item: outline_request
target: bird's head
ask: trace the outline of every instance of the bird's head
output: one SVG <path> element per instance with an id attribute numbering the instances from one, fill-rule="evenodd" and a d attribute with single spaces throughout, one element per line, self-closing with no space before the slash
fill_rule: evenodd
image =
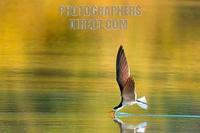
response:
<path id="1" fill-rule="evenodd" d="M 119 107 L 117 106 L 113 108 L 113 112 L 116 112 L 117 111 Z"/>
<path id="2" fill-rule="evenodd" d="M 113 108 L 113 111 L 116 112 L 123 108 L 122 102 L 119 102 L 121 103 L 117 106 Z"/>

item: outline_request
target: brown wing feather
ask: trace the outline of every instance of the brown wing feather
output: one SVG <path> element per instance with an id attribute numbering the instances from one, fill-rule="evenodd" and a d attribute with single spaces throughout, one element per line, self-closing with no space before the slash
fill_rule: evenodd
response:
<path id="1" fill-rule="evenodd" d="M 135 83 L 132 77 L 129 77 L 127 80 L 127 81 L 123 90 L 122 97 L 123 97 L 123 101 L 130 102 L 131 101 L 135 101 L 136 99 L 135 84 Z"/>
<path id="2" fill-rule="evenodd" d="M 121 94 L 122 94 L 123 89 L 127 80 L 130 76 L 130 72 L 126 58 L 123 47 L 121 45 L 118 51 L 116 63 L 116 79 L 120 88 Z"/>

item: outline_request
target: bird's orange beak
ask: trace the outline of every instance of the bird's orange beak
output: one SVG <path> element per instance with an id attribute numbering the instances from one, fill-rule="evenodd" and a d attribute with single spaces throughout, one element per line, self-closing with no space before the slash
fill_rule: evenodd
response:
<path id="1" fill-rule="evenodd" d="M 112 118 L 115 116 L 115 111 L 111 111 L 109 112 Z"/>

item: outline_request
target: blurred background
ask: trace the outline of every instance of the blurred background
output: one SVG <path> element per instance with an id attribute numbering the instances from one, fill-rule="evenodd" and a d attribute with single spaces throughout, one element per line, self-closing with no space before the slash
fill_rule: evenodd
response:
<path id="1" fill-rule="evenodd" d="M 120 45 L 123 44 L 131 71 L 135 79 L 136 83 L 138 96 L 146 96 L 150 108 L 146 112 L 135 106 L 123 109 L 122 111 L 137 114 L 167 114 L 190 115 L 200 115 L 200 58 L 199 54 L 200 48 L 200 2 L 197 0 L 170 0 L 163 2 L 156 0 L 115 1 L 106 0 L 102 1 L 47 0 L 34 0 L 30 1 L 22 0 L 1 0 L 0 3 L 0 132 L 28 132 L 32 133 L 39 132 L 81 132 L 85 133 L 92 132 L 106 133 L 115 132 L 120 132 L 120 127 L 114 122 L 110 113 L 113 107 L 120 102 L 120 94 L 117 83 L 115 79 L 115 64 L 117 51 Z M 126 17 L 128 20 L 128 30 L 96 30 L 92 31 L 86 30 L 69 30 L 68 21 L 71 18 L 60 16 L 59 7 L 63 5 L 94 5 L 107 6 L 128 4 L 129 5 L 140 5 L 142 10 L 142 16 Z M 200 123 L 199 118 L 172 118 L 162 117 L 158 118 L 141 116 L 142 117 L 134 117 L 122 118 L 124 123 L 135 124 L 143 122 L 147 122 L 146 132 L 191 132 L 195 133 L 200 131 Z"/>

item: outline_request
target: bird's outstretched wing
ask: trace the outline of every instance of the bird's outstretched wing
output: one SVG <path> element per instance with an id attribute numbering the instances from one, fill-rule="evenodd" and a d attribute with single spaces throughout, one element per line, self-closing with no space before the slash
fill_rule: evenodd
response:
<path id="1" fill-rule="evenodd" d="M 122 93 L 123 101 L 125 102 L 129 102 L 137 100 L 136 99 L 135 84 L 134 79 L 133 81 L 132 77 L 130 77 L 128 78 Z"/>
<path id="2" fill-rule="evenodd" d="M 128 78 L 130 77 L 130 72 L 126 58 L 123 47 L 121 45 L 118 51 L 116 63 L 116 79 L 120 88 L 121 94 L 122 95 L 123 88 L 124 88 Z"/>

